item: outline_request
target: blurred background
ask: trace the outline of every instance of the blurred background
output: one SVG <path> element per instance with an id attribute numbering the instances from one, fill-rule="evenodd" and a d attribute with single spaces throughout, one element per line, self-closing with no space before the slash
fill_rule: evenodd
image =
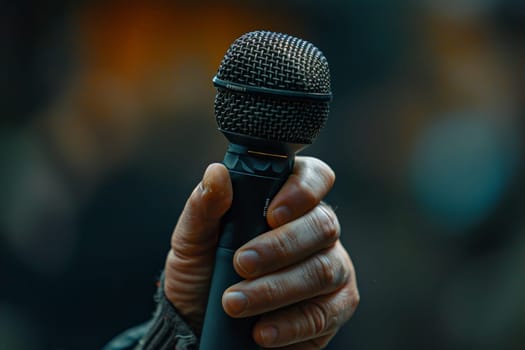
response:
<path id="1" fill-rule="evenodd" d="M 334 99 L 329 121 L 316 142 L 302 153 L 320 157 L 335 169 L 338 180 L 328 200 L 337 209 L 343 230 L 343 240 L 356 266 L 362 301 L 353 319 L 341 330 L 328 349 L 525 349 L 525 168 L 523 163 L 525 135 L 525 6 L 521 0 L 430 0 L 412 1 L 365 0 L 197 1 L 45 2 L 23 1 L 2 2 L 0 67 L 2 79 L 0 135 L 0 349 L 97 349 L 122 330 L 147 320 L 152 312 L 155 283 L 169 248 L 169 237 L 184 203 L 208 163 L 221 160 L 227 143 L 216 129 L 213 113 L 214 90 L 210 82 L 229 44 L 243 33 L 259 29 L 285 32 L 311 41 L 323 50 L 331 65 Z"/>

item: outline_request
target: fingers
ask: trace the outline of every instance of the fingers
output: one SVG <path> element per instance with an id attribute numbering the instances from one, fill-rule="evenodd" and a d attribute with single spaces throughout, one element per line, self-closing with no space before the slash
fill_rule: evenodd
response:
<path id="1" fill-rule="evenodd" d="M 318 297 L 263 315 L 257 323 L 253 331 L 253 337 L 259 345 L 269 348 L 290 349 L 323 349 L 338 330 L 353 314 L 359 302 L 359 295 L 355 283 L 355 279 L 351 279 L 340 289 L 334 293 Z"/>
<path id="2" fill-rule="evenodd" d="M 270 227 L 274 228 L 287 223 L 299 217 L 314 208 L 328 192 L 333 186 L 335 179 L 335 174 L 329 166 L 320 160 L 312 157 L 296 157 L 294 170 L 282 188 L 269 205 L 267 221 Z"/>
<path id="3" fill-rule="evenodd" d="M 171 243 L 173 249 L 175 253 L 185 257 L 199 256 L 208 253 L 207 247 L 216 244 L 210 244 L 210 240 L 214 243 L 217 238 L 217 230 L 221 217 L 228 209 L 231 203 L 232 197 L 232 187 L 227 169 L 221 164 L 216 163 L 208 166 L 202 180 L 194 190 L 187 201 L 184 209 L 173 232 Z"/>
<path id="4" fill-rule="evenodd" d="M 244 278 L 251 279 L 299 262 L 305 259 L 320 250 L 332 246 L 338 239 L 340 235 L 340 227 L 337 217 L 331 208 L 324 204 L 321 204 L 304 216 L 285 225 L 257 237 L 238 249 L 234 257 L 234 266 L 238 274 Z"/>
<path id="5" fill-rule="evenodd" d="M 331 293 L 337 290 L 347 283 L 353 273 L 353 269 L 347 253 L 338 241 L 333 247 L 320 251 L 302 262 L 253 280 L 245 280 L 227 289 L 222 298 L 224 310 L 232 317 L 246 317 L 260 314 L 300 302 L 314 297 Z"/>
<path id="6" fill-rule="evenodd" d="M 166 260 L 164 292 L 168 299 L 186 318 L 197 329 L 204 313 L 210 279 L 212 272 L 217 239 L 219 231 L 220 219 L 230 206 L 232 198 L 232 187 L 227 169 L 222 164 L 211 164 L 207 169 L 202 180 L 192 193 L 187 201 L 184 209 L 174 230 L 171 241 L 171 249 Z"/>

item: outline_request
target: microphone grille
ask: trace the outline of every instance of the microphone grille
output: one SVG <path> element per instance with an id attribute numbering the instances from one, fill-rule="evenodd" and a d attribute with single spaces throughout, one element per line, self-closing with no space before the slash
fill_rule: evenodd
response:
<path id="1" fill-rule="evenodd" d="M 329 100 L 309 98 L 309 96 L 318 94 L 326 96 L 330 94 L 330 75 L 328 63 L 322 52 L 312 44 L 304 40 L 284 34 L 266 31 L 258 31 L 244 34 L 231 45 L 222 61 L 216 77 L 223 81 L 254 89 L 247 91 L 219 86 L 215 101 L 215 114 L 220 130 L 281 142 L 311 144 L 327 120 L 329 109 Z M 256 93 L 259 89 L 271 93 Z"/>

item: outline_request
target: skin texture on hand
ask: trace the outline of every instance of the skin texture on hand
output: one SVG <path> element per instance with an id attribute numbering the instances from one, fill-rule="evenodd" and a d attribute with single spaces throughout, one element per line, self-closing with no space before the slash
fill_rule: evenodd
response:
<path id="1" fill-rule="evenodd" d="M 351 317 L 359 302 L 359 297 L 353 264 L 339 239 L 340 227 L 334 211 L 321 201 L 333 186 L 335 179 L 333 171 L 323 162 L 315 158 L 297 157 L 293 173 L 270 204 L 267 219 L 271 230 L 251 240 L 236 252 L 233 263 L 238 274 L 245 280 L 227 289 L 223 296 L 223 307 L 231 317 L 244 317 L 261 315 L 253 330 L 253 338 L 261 347 L 283 349 L 323 349 L 345 322 Z M 230 206 L 232 198 L 232 187 L 227 169 L 222 164 L 213 164 L 208 167 L 202 180 L 190 196 L 175 228 L 165 268 L 165 293 L 168 299 L 199 334 L 201 327 L 207 300 L 221 218 Z"/>

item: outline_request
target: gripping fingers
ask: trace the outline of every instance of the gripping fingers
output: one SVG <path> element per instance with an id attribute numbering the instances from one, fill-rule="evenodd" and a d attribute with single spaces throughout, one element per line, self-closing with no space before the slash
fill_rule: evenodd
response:
<path id="1" fill-rule="evenodd" d="M 319 204 L 332 187 L 335 181 L 335 174 L 331 168 L 325 163 L 318 159 L 311 157 L 296 157 L 295 165 L 293 172 L 271 203 L 268 212 L 268 222 L 270 227 L 274 228 L 287 223 L 303 215 Z"/>
<path id="2" fill-rule="evenodd" d="M 260 314 L 270 311 L 321 295 L 329 294 L 342 287 L 353 276 L 353 268 L 346 252 L 339 241 L 332 247 L 321 251 L 299 263 L 267 275 L 251 280 L 245 280 L 227 289 L 222 300 L 225 311 L 232 317 L 246 317 Z"/>
<path id="3" fill-rule="evenodd" d="M 237 251 L 234 258 L 234 266 L 236 270 L 242 277 L 250 279 L 272 272 L 299 262 L 321 250 L 333 246 L 340 236 L 340 227 L 337 217 L 331 208 L 324 204 L 320 204 L 306 215 L 285 225 L 257 237 L 246 244 Z"/>
<path id="4" fill-rule="evenodd" d="M 351 316 L 357 306 L 359 297 L 353 283 L 349 282 L 346 286 L 334 293 L 298 303 L 287 308 L 275 311 L 262 316 L 254 328 L 253 333 L 254 338 L 259 345 L 270 348 L 294 349 L 300 344 L 305 345 L 296 349 L 322 349 L 338 330 Z"/>

